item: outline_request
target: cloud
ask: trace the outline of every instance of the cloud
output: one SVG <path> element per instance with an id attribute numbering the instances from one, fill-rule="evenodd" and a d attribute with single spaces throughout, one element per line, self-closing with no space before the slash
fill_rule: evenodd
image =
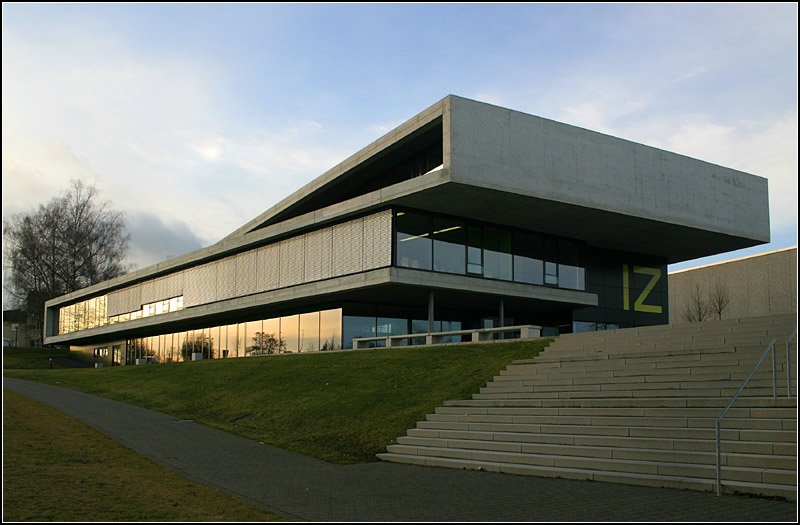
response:
<path id="1" fill-rule="evenodd" d="M 131 251 L 129 259 L 139 269 L 201 248 L 207 243 L 196 235 L 186 223 L 173 220 L 166 220 L 146 211 L 138 211 L 126 213 L 126 221 L 131 238 Z"/>
<path id="2" fill-rule="evenodd" d="M 162 218 L 161 228 L 168 224 L 184 225 L 171 233 L 206 244 L 220 239 L 351 154 L 346 132 L 324 129 L 320 122 L 303 118 L 278 122 L 245 123 L 236 119 L 226 101 L 230 99 L 219 64 L 189 56 L 136 52 L 121 39 L 97 26 L 91 34 L 62 34 L 63 42 L 39 41 L 4 29 L 3 64 L 3 214 L 26 210 L 52 198 L 74 178 L 87 178 L 98 185 L 103 197 L 134 218 L 139 213 Z M 143 246 L 149 238 L 143 230 L 132 239 L 137 262 L 181 253 L 172 248 Z"/>
<path id="3" fill-rule="evenodd" d="M 798 164 L 798 126 L 797 113 L 774 120 L 738 121 L 733 124 L 720 124 L 705 116 L 697 117 L 672 129 L 661 138 L 651 137 L 648 141 L 651 145 L 767 178 L 769 183 L 771 226 L 773 230 L 796 228 L 798 213 L 798 186 L 797 182 Z"/>

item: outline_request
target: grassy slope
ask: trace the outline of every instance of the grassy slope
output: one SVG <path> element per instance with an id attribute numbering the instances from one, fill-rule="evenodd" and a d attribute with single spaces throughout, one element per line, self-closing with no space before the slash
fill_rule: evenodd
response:
<path id="1" fill-rule="evenodd" d="M 3 369 L 50 369 L 50 358 L 58 358 L 69 357 L 71 352 L 67 349 L 5 347 L 3 347 Z M 57 362 L 53 364 L 53 368 L 62 368 Z"/>
<path id="2" fill-rule="evenodd" d="M 547 343 L 541 341 L 427 348 L 391 349 L 194 362 L 188 363 L 82 370 L 6 370 L 5 375 L 52 383 L 135 404 L 188 419 L 304 454 L 335 462 L 348 463 L 373 460 L 375 455 L 447 399 L 468 398 L 514 359 L 533 357 Z"/>
<path id="3" fill-rule="evenodd" d="M 255 521 L 274 520 L 278 518 L 219 490 L 189 481 L 124 447 L 111 438 L 72 418 L 13 392 L 3 391 L 3 446 L 3 521 Z"/>

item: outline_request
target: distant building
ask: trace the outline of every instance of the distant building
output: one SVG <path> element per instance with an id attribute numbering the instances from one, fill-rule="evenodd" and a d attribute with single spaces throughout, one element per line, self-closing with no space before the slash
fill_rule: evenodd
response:
<path id="1" fill-rule="evenodd" d="M 29 317 L 23 310 L 3 310 L 3 346 L 26 347 L 37 347 L 42 345 L 42 335 L 40 330 L 39 330 L 29 322 Z"/>
<path id="2" fill-rule="evenodd" d="M 763 316 L 778 314 L 797 313 L 797 247 L 793 247 L 679 271 L 668 274 L 670 322 L 676 324 L 688 322 L 686 311 L 698 298 L 707 301 L 715 288 L 728 297 L 728 304 L 722 315 L 722 319 Z M 708 318 L 716 318 L 717 314 L 709 311 Z"/>
<path id="3" fill-rule="evenodd" d="M 530 324 L 542 326 L 545 334 L 669 323 L 667 265 L 769 242 L 768 184 L 764 178 L 562 123 L 455 96 L 448 96 L 356 153 L 210 247 L 47 301 L 45 343 L 64 345 L 99 360 L 120 364 L 231 357 L 351 348 L 353 338 Z"/>

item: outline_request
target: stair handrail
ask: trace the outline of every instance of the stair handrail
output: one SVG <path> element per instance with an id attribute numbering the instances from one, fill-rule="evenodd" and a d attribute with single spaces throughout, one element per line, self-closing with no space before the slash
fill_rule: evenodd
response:
<path id="1" fill-rule="evenodd" d="M 786 369 L 787 379 L 787 397 L 790 398 L 792 397 L 791 388 L 791 366 L 790 345 L 791 341 L 796 337 L 797 331 L 797 326 L 791 334 L 786 341 L 786 347 L 787 365 Z"/>
<path id="2" fill-rule="evenodd" d="M 716 494 L 721 496 L 721 441 L 720 434 L 721 422 L 734 403 L 765 358 L 768 352 L 772 353 L 773 375 L 773 398 L 777 398 L 777 382 L 775 356 L 775 348 L 776 340 L 773 338 L 764 350 L 746 378 L 744 380 L 739 388 L 729 401 L 727 405 L 722 412 L 716 419 Z"/>

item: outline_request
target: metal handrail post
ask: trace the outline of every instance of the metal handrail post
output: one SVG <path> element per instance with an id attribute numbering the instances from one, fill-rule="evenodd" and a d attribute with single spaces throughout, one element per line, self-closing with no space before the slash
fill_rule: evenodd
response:
<path id="1" fill-rule="evenodd" d="M 718 496 L 721 495 L 721 441 L 720 430 L 721 418 L 716 419 L 716 488 L 716 493 Z"/>
<path id="2" fill-rule="evenodd" d="M 774 338 L 767 346 L 762 353 L 747 376 L 742 383 L 727 405 L 716 420 L 716 433 L 717 471 L 717 495 L 721 495 L 721 422 L 734 403 L 763 361 L 766 356 L 768 351 L 771 351 L 773 356 L 773 390 L 775 393 L 775 383 L 776 375 L 774 365 L 774 353 L 776 340 Z"/>
<path id="3" fill-rule="evenodd" d="M 773 383 L 773 399 L 777 398 L 777 380 L 776 367 L 775 348 L 775 344 L 774 339 L 771 345 L 772 363 L 772 367 L 773 371 L 772 375 Z"/>
<path id="4" fill-rule="evenodd" d="M 790 347 L 791 341 L 796 337 L 797 331 L 797 327 L 786 340 L 787 372 L 786 371 L 787 378 L 787 397 L 790 398 L 792 397 L 791 390 L 791 364 Z"/>

